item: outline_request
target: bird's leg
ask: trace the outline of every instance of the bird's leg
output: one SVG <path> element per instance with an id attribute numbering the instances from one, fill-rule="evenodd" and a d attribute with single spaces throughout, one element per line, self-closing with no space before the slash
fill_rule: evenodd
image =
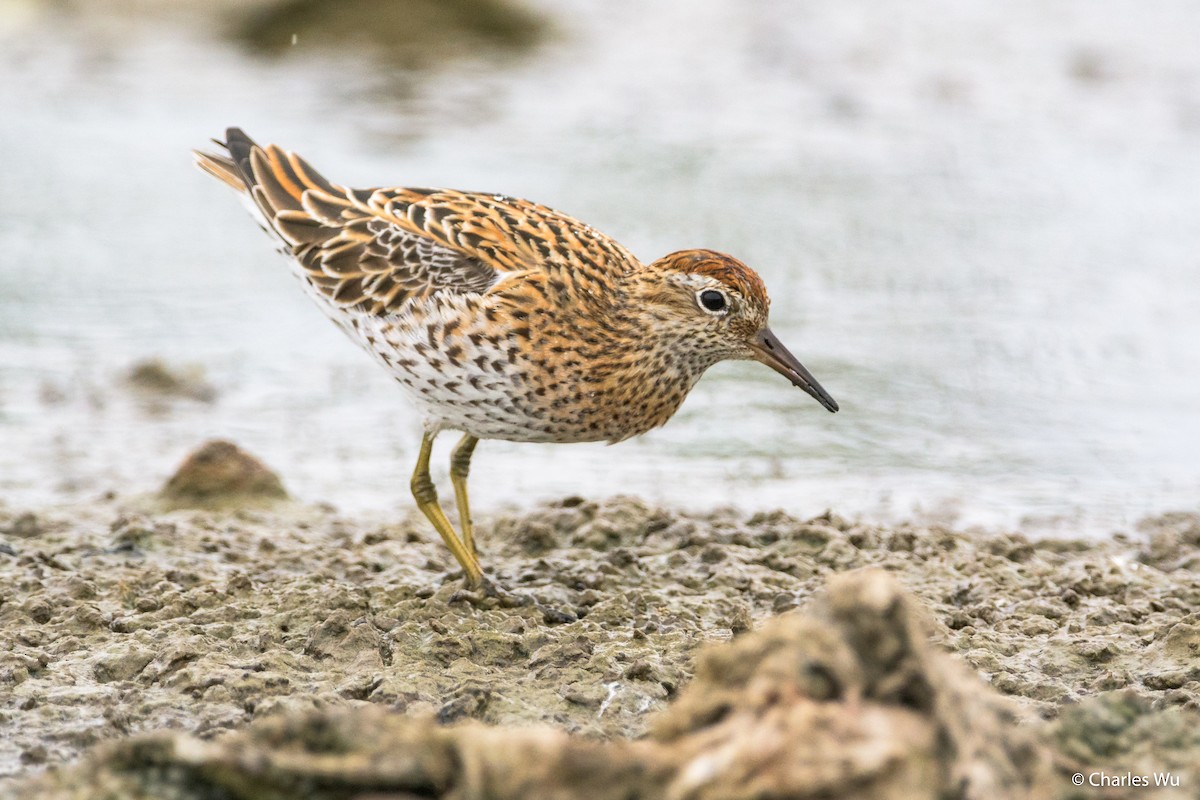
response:
<path id="1" fill-rule="evenodd" d="M 436 490 L 429 472 L 429 465 L 434 435 L 427 432 L 423 436 L 417 463 L 411 479 L 411 489 L 418 507 L 433 525 L 465 572 L 467 583 L 471 586 L 480 586 L 483 582 L 483 575 L 475 556 L 461 541 L 438 503 Z"/>
<path id="2" fill-rule="evenodd" d="M 470 461 L 478 439 L 468 434 L 464 436 L 451 453 L 451 479 L 454 487 L 463 536 L 460 540 L 438 503 L 436 491 L 429 473 L 429 462 L 432 450 L 433 435 L 427 433 L 423 435 L 421 448 L 411 486 L 418 506 L 433 524 L 466 573 L 467 588 L 454 594 L 450 601 L 462 600 L 486 607 L 516 607 L 533 606 L 539 610 L 547 624 L 562 624 L 577 620 L 574 613 L 544 606 L 533 597 L 508 592 L 484 577 L 476 559 L 472 523 L 468 504 L 467 483 Z"/>
<path id="3" fill-rule="evenodd" d="M 453 450 L 451 456 L 450 477 L 454 489 L 463 543 L 466 549 L 473 557 L 477 557 L 473 527 L 473 521 L 470 513 L 467 482 L 471 458 L 479 439 L 469 434 L 465 434 Z"/>

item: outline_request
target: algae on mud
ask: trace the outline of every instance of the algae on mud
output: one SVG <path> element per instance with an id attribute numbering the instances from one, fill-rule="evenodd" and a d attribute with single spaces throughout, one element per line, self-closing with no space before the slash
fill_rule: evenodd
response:
<path id="1" fill-rule="evenodd" d="M 1200 516 L 1185 513 L 1147 521 L 1136 534 L 1101 541 L 1029 540 L 1021 536 L 914 526 L 882 527 L 824 516 L 802 521 L 782 513 L 685 515 L 621 497 L 598 503 L 572 498 L 523 513 L 481 520 L 481 544 L 498 583 L 578 617 L 568 624 L 549 625 L 536 607 L 465 602 L 449 556 L 421 519 L 346 518 L 329 509 L 289 503 L 243 510 L 163 509 L 156 501 L 110 498 L 82 506 L 0 510 L 0 686 L 0 766 L 9 782 L 74 758 L 94 743 L 169 727 L 209 741 L 280 711 L 336 713 L 372 704 L 415 718 L 509 726 L 541 723 L 591 739 L 618 740 L 647 735 L 655 715 L 690 686 L 697 649 L 706 642 L 728 640 L 810 600 L 831 575 L 867 565 L 884 568 L 927 608 L 935 638 L 1025 709 L 1052 721 L 1035 725 L 1063 764 L 1164 764 L 1197 774 L 1200 689 L 1198 646 Z M 79 774 L 68 766 L 54 780 Z"/>

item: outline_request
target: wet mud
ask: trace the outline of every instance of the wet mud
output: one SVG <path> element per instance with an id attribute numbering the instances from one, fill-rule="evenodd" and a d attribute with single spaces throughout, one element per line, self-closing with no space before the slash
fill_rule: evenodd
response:
<path id="1" fill-rule="evenodd" d="M 781 512 L 686 514 L 619 497 L 595 503 L 578 497 L 479 521 L 482 563 L 505 594 L 464 593 L 452 559 L 421 518 L 354 517 L 289 501 L 271 491 L 270 502 L 198 508 L 174 498 L 109 498 L 77 506 L 0 511 L 0 795 L 90 798 L 87 787 L 105 785 L 114 797 L 284 797 L 349 797 L 371 792 L 436 797 L 600 796 L 579 787 L 601 781 L 616 797 L 858 796 L 1090 796 L 1069 783 L 1074 771 L 1174 770 L 1182 786 L 1157 791 L 1195 797 L 1200 761 L 1200 516 L 1186 512 L 1147 520 L 1136 530 L 1101 541 L 1053 539 L 919 526 L 882 527 L 829 515 L 803 521 Z"/>

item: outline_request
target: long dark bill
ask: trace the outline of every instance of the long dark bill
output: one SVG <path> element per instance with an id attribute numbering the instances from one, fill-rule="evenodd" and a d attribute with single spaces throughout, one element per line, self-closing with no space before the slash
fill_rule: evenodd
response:
<path id="1" fill-rule="evenodd" d="M 802 389 L 818 401 L 830 412 L 837 412 L 839 408 L 838 404 L 824 389 L 807 369 L 787 349 L 768 328 L 764 327 L 756 336 L 752 346 L 755 358 L 789 379 L 792 384 Z"/>

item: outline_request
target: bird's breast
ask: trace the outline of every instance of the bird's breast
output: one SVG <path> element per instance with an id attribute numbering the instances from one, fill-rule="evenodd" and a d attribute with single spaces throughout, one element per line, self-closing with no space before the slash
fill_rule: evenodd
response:
<path id="1" fill-rule="evenodd" d="M 481 438 L 539 442 L 620 441 L 645 432 L 669 421 L 703 371 L 652 340 L 611 322 L 486 304 L 473 308 L 447 308 L 436 303 L 383 322 L 359 321 L 350 331 L 391 372 L 417 404 L 428 426 L 460 430 Z"/>

